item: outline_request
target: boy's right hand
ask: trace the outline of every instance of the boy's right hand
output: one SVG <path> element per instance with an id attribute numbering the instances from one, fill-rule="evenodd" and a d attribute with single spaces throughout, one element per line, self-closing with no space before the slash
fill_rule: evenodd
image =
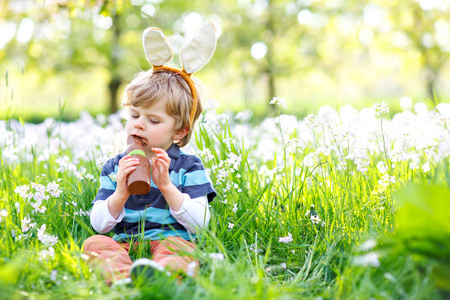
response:
<path id="1" fill-rule="evenodd" d="M 119 162 L 119 167 L 117 173 L 117 185 L 115 193 L 116 193 L 118 198 L 123 199 L 124 203 L 130 195 L 127 185 L 127 178 L 130 173 L 136 169 L 136 165 L 139 165 L 139 159 L 133 157 L 129 155 L 125 155 Z"/>

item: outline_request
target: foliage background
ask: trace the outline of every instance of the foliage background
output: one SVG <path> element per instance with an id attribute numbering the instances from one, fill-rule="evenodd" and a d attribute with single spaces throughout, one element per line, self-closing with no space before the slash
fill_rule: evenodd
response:
<path id="1" fill-rule="evenodd" d="M 388 1 L 384 0 L 363 1 L 313 0 L 241 0 L 237 1 L 125 0 L 110 1 L 98 0 L 5 0 L 0 3 L 0 70 L 3 75 L 0 94 L 3 99 L 2 112 L 10 107 L 25 119 L 39 121 L 49 115 L 58 115 L 58 102 L 68 101 L 64 119 L 75 119 L 81 110 L 89 110 L 92 114 L 113 112 L 120 108 L 121 92 L 137 71 L 149 69 L 141 45 L 141 33 L 148 26 L 160 27 L 168 37 L 176 50 L 186 39 L 190 38 L 204 21 L 211 21 L 217 26 L 219 37 L 217 50 L 212 60 L 197 75 L 204 83 L 206 97 L 224 104 L 221 108 L 238 111 L 244 108 L 251 108 L 255 116 L 261 118 L 267 114 L 267 102 L 274 96 L 286 97 L 292 114 L 304 116 L 326 103 L 337 109 L 347 103 L 360 108 L 382 100 L 387 101 L 393 111 L 399 111 L 398 99 L 408 95 L 415 102 L 434 98 L 435 93 L 442 102 L 448 98 L 449 89 L 445 83 L 449 78 L 448 60 L 450 47 L 449 1 L 441 0 Z"/>
<path id="2" fill-rule="evenodd" d="M 80 0 L 7 0 L 0 2 L 0 232 L 0 294 L 16 299 L 104 298 L 207 299 L 373 299 L 448 299 L 450 277 L 449 210 L 450 105 L 441 103 L 429 109 L 420 101 L 445 102 L 448 96 L 448 54 L 450 49 L 449 0 L 398 1 L 278 0 L 201 1 L 161 0 L 106 1 Z M 120 107 L 120 92 L 137 71 L 150 67 L 144 58 L 140 38 L 143 29 L 152 25 L 163 29 L 176 49 L 206 20 L 214 22 L 219 32 L 219 44 L 212 61 L 197 75 L 204 81 L 206 98 L 223 104 L 220 109 L 210 100 L 190 149 L 203 158 L 219 195 L 212 205 L 214 218 L 209 229 L 204 232 L 195 255 L 201 264 L 199 277 L 176 284 L 177 278 L 159 276 L 152 285 L 112 287 L 105 285 L 98 271 L 90 268 L 79 248 L 84 240 L 95 232 L 89 225 L 89 208 L 97 191 L 99 170 L 106 158 L 123 150 L 124 124 L 121 114 L 108 114 Z M 288 106 L 278 97 L 277 118 L 267 105 L 274 95 L 286 98 Z M 144 246 L 133 253 L 134 258 L 148 255 Z"/>

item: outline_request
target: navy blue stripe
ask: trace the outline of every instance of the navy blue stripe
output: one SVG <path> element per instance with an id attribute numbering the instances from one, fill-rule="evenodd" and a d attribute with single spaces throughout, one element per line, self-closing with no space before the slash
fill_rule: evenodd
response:
<path id="1" fill-rule="evenodd" d="M 100 200 L 105 200 L 111 195 L 115 192 L 111 190 L 108 190 L 100 188 L 99 191 L 96 196 L 92 202 L 92 205 L 95 201 Z"/>
<path id="2" fill-rule="evenodd" d="M 116 234 L 121 233 L 125 233 L 137 235 L 141 233 L 142 231 L 141 227 L 141 223 L 131 223 L 123 221 L 122 220 L 116 227 L 114 231 Z M 178 223 L 161 225 L 162 224 L 146 221 L 144 224 L 144 231 L 147 230 L 155 229 L 172 230 L 172 228 L 176 230 L 186 230 L 182 225 Z"/>
<path id="3" fill-rule="evenodd" d="M 182 192 L 188 194 L 193 200 L 193 198 L 197 198 L 206 195 L 210 195 L 211 193 L 211 197 L 215 197 L 216 193 L 210 183 L 207 183 L 202 185 L 196 186 L 190 186 L 183 188 Z"/>

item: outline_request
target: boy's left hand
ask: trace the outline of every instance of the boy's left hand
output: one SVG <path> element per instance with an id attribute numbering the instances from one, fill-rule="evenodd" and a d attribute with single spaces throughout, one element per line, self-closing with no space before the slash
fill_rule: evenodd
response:
<path id="1" fill-rule="evenodd" d="M 162 192 L 172 185 L 169 175 L 169 168 L 171 160 L 168 155 L 167 152 L 160 148 L 154 148 L 150 149 L 156 154 L 156 157 L 151 158 L 152 170 L 152 179 L 155 184 L 159 189 Z"/>

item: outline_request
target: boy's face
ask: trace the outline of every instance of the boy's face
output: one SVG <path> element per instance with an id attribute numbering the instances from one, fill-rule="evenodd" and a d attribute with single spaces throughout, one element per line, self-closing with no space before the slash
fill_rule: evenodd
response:
<path id="1" fill-rule="evenodd" d="M 128 118 L 126 127 L 127 135 L 136 135 L 142 139 L 144 151 L 148 159 L 156 154 L 150 149 L 153 147 L 161 148 L 166 150 L 170 147 L 174 140 L 179 140 L 185 135 L 183 130 L 179 131 L 175 131 L 176 119 L 166 113 L 166 100 L 160 100 L 150 107 L 142 107 L 130 106 L 130 114 Z"/>

